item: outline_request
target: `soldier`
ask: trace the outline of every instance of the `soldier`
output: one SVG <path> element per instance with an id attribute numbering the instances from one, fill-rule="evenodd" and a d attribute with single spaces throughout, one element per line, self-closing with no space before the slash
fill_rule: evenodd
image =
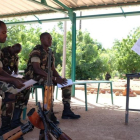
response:
<path id="1" fill-rule="evenodd" d="M 47 60 L 49 47 L 52 45 L 52 38 L 50 34 L 46 32 L 44 34 L 43 32 L 40 36 L 41 45 L 37 45 L 30 54 L 29 60 L 28 61 L 27 68 L 25 71 L 25 78 L 28 79 L 33 79 L 37 81 L 38 81 L 39 84 L 44 84 L 47 78 Z M 71 90 L 71 86 L 69 87 L 62 88 L 62 96 L 63 100 L 62 100 L 64 105 L 64 109 L 62 115 L 62 119 L 68 119 L 68 118 L 72 119 L 76 119 L 80 118 L 80 115 L 76 115 L 72 112 L 70 108 Z M 61 77 L 56 70 L 54 64 L 54 57 L 52 53 L 51 60 L 51 69 L 53 73 L 52 76 L 52 80 L 54 84 L 58 84 L 56 83 L 62 84 L 66 84 L 66 81 L 67 79 Z M 54 113 L 51 114 L 53 114 L 52 118 L 51 118 L 54 123 L 59 123 L 54 115 Z"/>
<path id="2" fill-rule="evenodd" d="M 22 114 L 22 110 L 24 107 L 25 104 L 26 106 L 29 98 L 29 90 L 26 91 L 26 89 L 21 93 L 17 93 L 17 88 L 19 89 L 23 87 L 24 86 L 23 82 L 25 82 L 25 80 L 18 78 L 18 79 L 11 76 L 3 70 L 3 66 L 2 62 L 3 56 L 2 58 L 2 53 L 0 50 L 0 90 L 4 91 L 3 92 L 2 97 L 2 104 L 1 109 L 2 113 L 1 114 L 1 120 L 2 124 L 0 130 L 0 135 L 2 135 L 7 132 L 14 128 L 15 128 L 20 125 L 21 125 L 20 118 L 21 112 Z M 0 21 L 0 43 L 4 43 L 6 41 L 7 35 L 7 28 L 4 22 L 2 21 Z M 17 140 L 23 140 L 23 137 L 22 137 Z"/>
<path id="3" fill-rule="evenodd" d="M 111 75 L 107 72 L 105 76 L 105 80 L 109 80 L 111 77 Z"/>
<path id="4" fill-rule="evenodd" d="M 18 43 L 14 45 L 12 47 L 10 46 L 6 47 L 1 50 L 3 54 L 3 59 L 4 57 L 3 62 L 3 71 L 4 69 L 7 73 L 12 74 L 13 71 L 16 75 L 18 71 L 18 62 L 19 58 L 18 57 L 18 52 L 19 54 L 22 48 L 22 46 Z"/>

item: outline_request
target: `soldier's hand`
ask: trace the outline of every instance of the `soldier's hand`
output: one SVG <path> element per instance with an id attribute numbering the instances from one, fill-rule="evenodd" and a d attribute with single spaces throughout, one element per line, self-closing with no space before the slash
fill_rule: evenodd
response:
<path id="1" fill-rule="evenodd" d="M 23 83 L 27 81 L 27 80 L 20 78 L 16 78 Z"/>
<path id="2" fill-rule="evenodd" d="M 55 82 L 60 84 L 63 85 L 67 84 L 67 79 L 66 78 L 56 77 L 56 81 Z"/>
<path id="3" fill-rule="evenodd" d="M 20 88 L 24 87 L 24 85 L 20 80 L 16 79 L 13 81 L 13 85 L 14 84 L 16 88 L 20 89 Z"/>

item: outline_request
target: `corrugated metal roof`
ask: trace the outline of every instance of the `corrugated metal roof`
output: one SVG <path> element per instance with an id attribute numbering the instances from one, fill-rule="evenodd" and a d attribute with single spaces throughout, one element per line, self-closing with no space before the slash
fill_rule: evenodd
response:
<path id="1" fill-rule="evenodd" d="M 46 5 L 41 4 L 41 0 L 4 0 L 0 0 L 0 18 L 10 17 L 19 16 L 30 15 L 37 14 L 50 13 L 58 11 L 56 10 L 67 11 L 63 7 L 59 5 L 53 0 L 46 0 Z M 122 6 L 131 5 L 136 5 L 140 4 L 140 0 L 59 0 L 59 2 L 60 2 L 69 8 L 71 8 L 74 10 L 92 9 L 95 8 L 112 7 Z"/>

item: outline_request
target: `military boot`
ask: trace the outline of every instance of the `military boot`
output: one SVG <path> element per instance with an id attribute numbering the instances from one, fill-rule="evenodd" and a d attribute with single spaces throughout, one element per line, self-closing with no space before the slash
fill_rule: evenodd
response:
<path id="1" fill-rule="evenodd" d="M 11 121 L 11 128 L 13 129 L 23 124 L 20 120 L 21 115 L 22 113 L 22 109 L 18 108 L 15 108 L 13 113 L 13 117 Z M 22 136 L 18 139 L 16 140 L 24 140 Z"/>
<path id="2" fill-rule="evenodd" d="M 72 112 L 70 108 L 70 104 L 69 103 L 65 103 L 64 105 L 64 109 L 62 115 L 62 119 L 77 119 L 81 117 L 80 115 L 76 115 Z"/>
<path id="3" fill-rule="evenodd" d="M 0 135 L 2 135 L 11 130 L 10 124 L 11 118 L 10 116 L 1 116 L 1 120 L 2 124 L 0 130 Z"/>

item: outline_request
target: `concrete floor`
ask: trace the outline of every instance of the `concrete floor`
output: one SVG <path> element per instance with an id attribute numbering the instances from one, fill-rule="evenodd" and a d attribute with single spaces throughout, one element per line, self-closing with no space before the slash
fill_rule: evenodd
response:
<path id="1" fill-rule="evenodd" d="M 96 94 L 91 94 L 87 95 L 88 101 L 88 111 L 85 111 L 85 98 L 84 91 L 80 90 L 76 90 L 76 95 L 73 99 L 72 97 L 71 103 L 72 111 L 76 114 L 80 114 L 81 118 L 77 120 L 65 120 L 61 119 L 62 109 L 63 111 L 63 106 L 61 102 L 61 90 L 59 90 L 58 98 L 59 99 L 54 101 L 54 111 L 57 118 L 59 119 L 60 123 L 58 126 L 64 132 L 73 140 L 139 140 L 140 138 L 139 127 L 140 129 L 140 113 L 138 112 L 129 112 L 129 121 L 128 125 L 125 125 L 125 115 L 126 97 L 124 96 L 115 96 L 114 94 L 114 105 L 111 104 L 111 95 L 109 94 L 100 94 L 99 96 L 98 103 L 96 103 Z M 35 128 L 34 129 L 34 130 L 25 135 L 24 136 L 25 140 L 38 140 L 39 134 L 39 129 Z M 140 109 L 140 95 L 136 96 L 138 97 L 130 97 L 130 108 Z M 30 98 L 30 100 L 28 106 L 28 110 L 35 106 L 35 100 L 34 100 Z M 40 102 L 42 98 L 40 95 L 41 91 L 38 88 L 39 97 Z M 25 122 L 28 120 L 24 121 Z"/>

